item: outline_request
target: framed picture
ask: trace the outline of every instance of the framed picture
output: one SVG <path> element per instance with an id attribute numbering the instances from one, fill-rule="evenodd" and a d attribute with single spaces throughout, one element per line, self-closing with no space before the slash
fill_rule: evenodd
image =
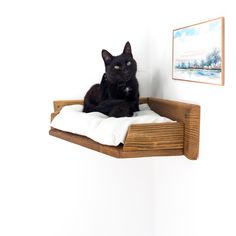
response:
<path id="1" fill-rule="evenodd" d="M 224 17 L 214 19 L 196 24 L 173 30 L 173 38 L 172 61 L 172 79 L 196 82 L 220 85 L 224 85 Z"/>

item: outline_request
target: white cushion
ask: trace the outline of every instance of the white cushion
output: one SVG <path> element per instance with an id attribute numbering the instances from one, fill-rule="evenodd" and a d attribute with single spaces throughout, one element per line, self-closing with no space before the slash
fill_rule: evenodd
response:
<path id="1" fill-rule="evenodd" d="M 74 105 L 64 106 L 60 112 L 53 120 L 51 123 L 51 126 L 57 129 L 68 132 L 81 135 L 86 136 L 90 138 L 99 143 L 107 145 L 116 146 L 124 142 L 128 128 L 132 124 L 155 123 L 174 122 L 168 118 L 162 117 L 150 109 L 147 104 L 140 104 L 140 110 L 134 113 L 133 117 L 123 117 L 119 118 L 109 117 L 101 113 L 97 112 L 86 113 L 82 112 L 84 106 L 80 105 Z"/>

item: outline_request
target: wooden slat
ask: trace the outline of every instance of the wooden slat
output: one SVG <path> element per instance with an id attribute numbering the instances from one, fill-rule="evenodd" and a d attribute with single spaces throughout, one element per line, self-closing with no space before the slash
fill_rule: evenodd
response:
<path id="1" fill-rule="evenodd" d="M 59 113 L 63 106 L 70 105 L 74 105 L 78 104 L 83 105 L 83 100 L 56 100 L 58 101 L 54 101 L 54 112 L 55 112 Z"/>
<path id="2" fill-rule="evenodd" d="M 118 158 L 129 158 L 158 156 L 176 156 L 183 155 L 183 149 L 160 150 L 152 150 L 136 151 L 138 150 L 130 151 L 128 152 L 123 150 L 123 145 L 118 146 L 118 147 L 103 145 L 96 142 L 84 136 L 73 134 L 68 132 L 64 132 L 53 128 L 49 131 L 49 134 L 53 136 L 82 146 L 91 149 L 105 154 L 111 156 Z"/>
<path id="3" fill-rule="evenodd" d="M 148 98 L 148 103 L 152 110 L 159 114 L 159 115 L 170 118 L 170 119 L 175 120 L 181 122 L 185 122 L 185 117 L 191 109 L 197 106 L 197 105 L 190 104 L 181 102 L 168 100 L 155 98 Z"/>
<path id="4" fill-rule="evenodd" d="M 196 160 L 198 156 L 199 146 L 200 118 L 200 106 L 191 104 L 155 98 L 141 98 L 139 103 L 148 103 L 152 110 L 163 116 L 165 116 L 171 119 L 178 121 L 177 123 L 147 124 L 137 125 L 130 126 L 125 142 L 124 147 L 122 146 L 116 147 L 103 145 L 95 142 L 92 140 L 86 137 L 65 132 L 54 129 L 50 129 L 50 135 L 60 138 L 109 155 L 120 158 L 151 156 L 165 156 L 180 155 L 184 154 L 188 158 L 192 160 Z M 50 115 L 52 120 L 60 111 L 64 105 L 83 104 L 83 100 L 61 100 L 54 102 L 54 112 Z"/>
<path id="5" fill-rule="evenodd" d="M 199 149 L 200 127 L 200 106 L 194 104 L 190 104 L 181 102 L 167 100 L 154 98 L 149 98 L 148 103 L 152 110 L 156 112 L 161 115 L 180 122 L 183 122 L 185 127 L 184 136 L 184 155 L 188 158 L 192 160 L 196 160 L 198 157 Z"/>
<path id="6" fill-rule="evenodd" d="M 84 136 L 74 134 L 67 132 L 66 132 L 53 128 L 50 129 L 49 134 L 55 137 L 57 137 L 73 143 L 76 144 L 78 144 L 87 148 L 109 155 L 116 157 L 119 157 L 120 155 L 119 153 L 121 149 L 120 147 L 116 147 L 103 145 L 96 142 Z"/>
<path id="7" fill-rule="evenodd" d="M 128 158 L 145 157 L 150 157 L 171 156 L 178 156 L 183 155 L 183 148 L 179 149 L 162 149 L 150 150 L 146 150 L 138 151 L 140 150 L 132 151 L 121 151 L 120 154 L 120 158 Z"/>
<path id="8" fill-rule="evenodd" d="M 51 123 L 52 121 L 59 113 L 60 112 L 53 112 L 55 113 L 51 113 Z"/>
<path id="9" fill-rule="evenodd" d="M 190 109 L 188 113 L 186 114 L 185 119 L 184 146 L 184 155 L 190 159 L 195 160 L 198 158 L 199 153 L 200 125 L 200 107 L 198 106 L 194 106 L 194 107 Z"/>
<path id="10" fill-rule="evenodd" d="M 154 150 L 179 149 L 183 148 L 183 141 L 184 127 L 183 123 L 179 123 L 160 123 L 142 124 L 132 125 L 129 127 L 123 150 L 126 151 L 133 151 L 150 150 Z"/>

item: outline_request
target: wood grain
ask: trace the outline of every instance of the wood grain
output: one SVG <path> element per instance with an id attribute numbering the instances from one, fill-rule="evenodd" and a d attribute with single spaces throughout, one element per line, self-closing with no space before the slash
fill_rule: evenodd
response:
<path id="1" fill-rule="evenodd" d="M 64 106 L 69 105 L 74 105 L 78 104 L 83 105 L 83 100 L 56 100 L 58 101 L 54 101 L 54 112 L 60 112 L 60 111 Z"/>
<path id="2" fill-rule="evenodd" d="M 184 127 L 183 123 L 179 123 L 159 123 L 141 124 L 131 125 L 128 130 L 123 150 L 126 151 L 133 151 L 154 150 L 179 149 L 183 148 L 183 141 Z"/>
<path id="3" fill-rule="evenodd" d="M 128 130 L 124 145 L 121 145 L 117 147 L 109 146 L 100 144 L 86 137 L 65 132 L 52 128 L 49 132 L 50 135 L 63 139 L 114 157 L 123 158 L 153 156 L 168 156 L 183 155 L 192 160 L 196 160 L 198 156 L 199 148 L 200 120 L 200 106 L 186 103 L 155 98 L 141 98 L 139 103 L 148 103 L 152 110 L 163 116 L 179 122 L 174 123 L 140 124 L 131 125 Z M 60 100 L 58 101 L 54 101 L 54 113 L 51 114 L 51 120 L 59 113 L 64 105 L 83 104 L 83 100 Z"/>
<path id="4" fill-rule="evenodd" d="M 161 150 L 150 150 L 138 151 L 136 150 L 132 151 L 128 151 L 128 152 L 123 150 L 123 145 L 118 146 L 118 147 L 103 145 L 96 142 L 84 136 L 74 134 L 62 131 L 52 128 L 49 132 L 49 134 L 55 137 L 68 141 L 72 143 L 77 144 L 82 146 L 105 154 L 113 157 L 120 158 L 134 158 L 138 157 L 165 156 L 176 156 L 183 155 L 183 148 L 179 149 Z"/>
<path id="5" fill-rule="evenodd" d="M 198 105 L 185 103 L 181 102 L 166 100 L 154 98 L 149 98 L 148 103 L 152 110 L 163 116 L 167 117 L 171 119 L 179 121 L 184 123 L 184 155 L 188 158 L 195 161 L 198 157 L 199 149 L 200 127 L 200 106 Z"/>

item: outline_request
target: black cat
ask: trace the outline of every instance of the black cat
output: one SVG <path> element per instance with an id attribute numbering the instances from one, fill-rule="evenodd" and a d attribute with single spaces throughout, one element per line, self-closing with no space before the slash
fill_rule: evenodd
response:
<path id="1" fill-rule="evenodd" d="M 107 50 L 102 50 L 102 56 L 105 64 L 105 68 L 106 72 L 103 76 L 100 84 L 96 84 L 92 86 L 86 94 L 84 100 L 84 112 L 91 112 L 96 111 L 101 112 L 109 116 L 115 117 L 132 116 L 134 112 L 139 110 L 139 95 L 138 82 L 136 78 L 137 66 L 136 62 L 132 55 L 131 46 L 128 41 L 125 45 L 122 55 L 116 56 L 112 56 Z"/>

